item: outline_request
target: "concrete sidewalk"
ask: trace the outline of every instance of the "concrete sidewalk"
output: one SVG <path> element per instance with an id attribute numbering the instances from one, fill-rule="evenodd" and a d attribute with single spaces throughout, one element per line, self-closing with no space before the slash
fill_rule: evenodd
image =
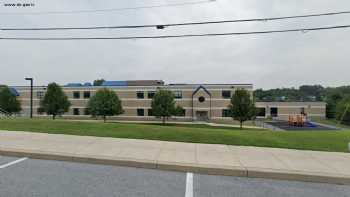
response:
<path id="1" fill-rule="evenodd" d="M 344 153 L 337 153 L 267 148 L 220 145 L 200 144 L 143 140 L 107 138 L 80 136 L 8 131 L 0 131 L 0 155 L 19 156 L 35 158 L 72 161 L 127 166 L 167 170 L 188 171 L 197 173 L 249 177 L 304 181 L 332 183 L 339 184 L 350 184 L 350 154 Z"/>

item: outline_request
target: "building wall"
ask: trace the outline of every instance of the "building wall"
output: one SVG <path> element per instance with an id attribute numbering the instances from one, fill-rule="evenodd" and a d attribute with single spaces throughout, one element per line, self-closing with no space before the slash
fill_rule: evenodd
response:
<path id="1" fill-rule="evenodd" d="M 185 120 L 192 120 L 192 117 L 196 115 L 196 111 L 208 111 L 208 118 L 215 119 L 221 118 L 222 114 L 222 110 L 227 108 L 230 103 L 230 98 L 222 98 L 222 90 L 231 91 L 231 95 L 236 88 L 244 88 L 251 92 L 253 90 L 252 85 L 236 84 L 238 85 L 230 84 L 224 84 L 222 85 L 203 85 L 210 93 L 212 98 L 202 89 L 199 90 L 193 98 L 193 103 L 192 100 L 192 93 L 201 85 L 183 85 L 149 86 L 112 87 L 106 87 L 114 90 L 120 99 L 121 99 L 123 108 L 125 113 L 115 118 L 136 120 L 141 119 L 154 119 L 154 117 L 148 117 L 148 111 L 151 107 L 152 98 L 148 98 L 148 92 L 153 92 L 157 90 L 157 88 L 164 88 L 175 92 L 180 91 L 182 95 L 182 98 L 176 99 L 176 104 L 184 108 L 186 112 L 186 117 L 175 117 L 176 119 Z M 74 117 L 74 111 L 79 109 L 79 116 L 86 119 L 85 111 L 89 98 L 84 98 L 84 92 L 90 92 L 90 97 L 92 97 L 97 91 L 104 87 L 95 87 L 91 86 L 87 87 L 62 87 L 72 104 L 69 111 L 63 115 L 69 117 Z M 15 87 L 20 93 L 19 99 L 21 102 L 23 110 L 23 114 L 29 114 L 30 102 L 30 91 L 29 87 Z M 40 105 L 40 100 L 44 95 L 47 87 L 35 87 L 33 95 L 34 101 L 34 115 L 42 115 L 37 112 Z M 137 109 L 144 109 L 144 117 L 137 115 Z M 144 98 L 142 99 L 137 98 L 137 92 L 144 92 Z M 206 98 L 204 102 L 199 102 L 198 98 L 202 96 Z M 78 98 L 74 98 L 74 93 L 79 92 L 81 96 Z"/>
<path id="2" fill-rule="evenodd" d="M 326 103 L 322 102 L 256 102 L 256 107 L 260 108 L 264 108 L 266 111 L 265 117 L 264 115 L 263 118 L 270 117 L 271 115 L 271 108 L 275 108 L 279 109 L 277 114 L 278 118 L 287 120 L 288 119 L 290 115 L 297 115 L 302 113 L 303 111 L 308 117 L 312 117 L 325 118 L 326 116 Z"/>
<path id="3" fill-rule="evenodd" d="M 153 120 L 156 118 L 148 116 L 148 111 L 151 107 L 152 98 L 148 98 L 148 92 L 153 92 L 157 90 L 157 88 L 164 88 L 175 92 L 178 91 L 182 93 L 182 98 L 176 99 L 176 104 L 184 108 L 186 112 L 185 117 L 176 117 L 173 119 L 184 120 L 196 120 L 197 113 L 208 111 L 208 119 L 213 121 L 218 120 L 232 120 L 228 117 L 223 117 L 223 110 L 227 109 L 230 104 L 230 98 L 223 98 L 223 91 L 230 91 L 231 97 L 235 90 L 235 89 L 244 88 L 252 93 L 253 89 L 252 85 L 241 84 L 222 84 L 220 85 L 202 85 L 210 94 L 210 95 L 202 88 L 199 89 L 200 85 L 175 85 L 153 86 L 141 86 L 119 87 L 106 87 L 114 90 L 121 100 L 125 113 L 119 116 L 113 118 L 119 119 L 136 120 Z M 304 112 L 313 117 L 325 117 L 325 103 L 317 102 L 257 102 L 256 106 L 260 108 L 265 108 L 266 114 L 262 117 L 266 118 L 271 116 L 270 111 L 272 107 L 278 108 L 278 117 L 285 119 L 290 115 L 301 113 L 301 109 L 304 108 Z M 63 115 L 69 118 L 88 118 L 89 116 L 85 114 L 85 111 L 89 98 L 84 98 L 84 92 L 89 92 L 91 97 L 100 89 L 105 87 L 87 86 L 89 87 L 62 87 L 65 93 L 68 97 L 72 105 L 69 111 Z M 24 115 L 28 115 L 30 106 L 30 87 L 15 87 L 20 94 L 19 99 L 21 102 Z M 34 115 L 44 115 L 37 112 L 40 105 L 40 100 L 44 95 L 47 87 L 35 87 L 33 95 L 34 101 Z M 144 92 L 144 98 L 142 99 L 137 98 L 137 92 Z M 138 116 L 137 109 L 144 109 L 144 116 Z M 74 98 L 74 92 L 80 92 L 80 98 Z M 199 99 L 200 97 L 204 97 L 205 101 L 200 103 Z M 79 116 L 73 114 L 75 110 L 79 110 Z M 193 94 L 197 89 L 199 90 L 193 95 Z"/>

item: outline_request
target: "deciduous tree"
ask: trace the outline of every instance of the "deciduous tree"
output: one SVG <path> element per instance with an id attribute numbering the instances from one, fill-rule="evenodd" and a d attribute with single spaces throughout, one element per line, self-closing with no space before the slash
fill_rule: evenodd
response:
<path id="1" fill-rule="evenodd" d="M 71 104 L 68 99 L 68 98 L 65 94 L 62 89 L 58 84 L 54 83 L 50 83 L 47 88 L 46 94 L 40 103 L 42 110 L 46 112 L 48 115 L 52 115 L 52 118 L 55 119 L 57 115 L 60 115 L 64 113 L 69 111 Z"/>
<path id="2" fill-rule="evenodd" d="M 88 106 L 89 112 L 92 116 L 96 117 L 100 116 L 103 118 L 104 122 L 106 122 L 107 116 L 113 116 L 122 114 L 124 111 L 123 112 L 121 101 L 115 92 L 111 90 L 105 88 L 100 90 L 94 95 L 94 96 L 89 99 Z"/>
<path id="3" fill-rule="evenodd" d="M 174 95 L 171 91 L 167 90 L 159 89 L 153 97 L 151 106 L 152 106 L 153 115 L 157 117 L 158 118 L 162 118 L 163 125 L 164 124 L 165 124 L 166 119 L 174 115 L 176 115 L 177 112 L 175 104 L 175 99 Z"/>
<path id="4" fill-rule="evenodd" d="M 238 120 L 240 123 L 240 129 L 244 128 L 243 127 L 243 123 L 248 120 L 251 120 L 255 115 L 255 105 L 253 100 L 250 94 L 247 90 L 241 89 L 237 89 L 231 99 L 231 103 L 229 106 L 230 112 L 231 110 L 231 115 L 234 120 Z"/>
<path id="5" fill-rule="evenodd" d="M 18 102 L 17 97 L 6 85 L 5 87 L 1 87 L 0 92 L 0 108 L 11 114 L 20 112 L 21 110 L 21 105 L 19 101 Z"/>

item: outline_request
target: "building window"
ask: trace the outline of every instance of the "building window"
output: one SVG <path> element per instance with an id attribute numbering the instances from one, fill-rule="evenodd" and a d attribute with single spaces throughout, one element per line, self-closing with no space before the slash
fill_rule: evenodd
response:
<path id="1" fill-rule="evenodd" d="M 231 117 L 231 113 L 229 109 L 223 109 L 222 112 L 222 117 Z"/>
<path id="2" fill-rule="evenodd" d="M 91 96 L 89 91 L 85 91 L 84 94 L 84 99 L 89 99 L 90 97 Z"/>
<path id="3" fill-rule="evenodd" d="M 148 93 L 148 97 L 149 99 L 153 99 L 154 96 L 156 92 L 154 91 L 149 91 Z"/>
<path id="4" fill-rule="evenodd" d="M 153 110 L 152 109 L 148 109 L 148 116 L 155 116 L 153 114 Z"/>
<path id="5" fill-rule="evenodd" d="M 80 92 L 73 92 L 73 98 L 75 99 L 79 99 L 80 97 Z"/>
<path id="6" fill-rule="evenodd" d="M 187 110 L 183 109 L 179 112 L 178 116 L 182 117 L 186 116 L 186 111 Z"/>
<path id="7" fill-rule="evenodd" d="M 182 91 L 174 91 L 174 95 L 175 99 L 182 99 Z"/>
<path id="8" fill-rule="evenodd" d="M 202 96 L 198 98 L 198 100 L 201 104 L 202 103 L 205 101 L 205 97 Z"/>
<path id="9" fill-rule="evenodd" d="M 73 111 L 73 115 L 80 115 L 80 113 L 79 108 L 74 108 Z"/>
<path id="10" fill-rule="evenodd" d="M 270 110 L 271 117 L 278 117 L 278 108 L 276 107 L 271 107 Z"/>
<path id="11" fill-rule="evenodd" d="M 264 108 L 256 108 L 256 116 L 261 117 L 265 117 L 266 115 L 266 109 Z"/>
<path id="12" fill-rule="evenodd" d="M 84 115 L 91 115 L 90 109 L 89 108 L 85 108 L 84 113 Z"/>
<path id="13" fill-rule="evenodd" d="M 231 97 L 231 91 L 225 90 L 223 91 L 222 92 L 222 97 L 225 99 L 230 99 Z"/>
<path id="14" fill-rule="evenodd" d="M 42 91 L 38 91 L 37 94 L 37 98 L 40 99 L 40 100 L 44 98 L 45 93 Z"/>
<path id="15" fill-rule="evenodd" d="M 43 108 L 39 107 L 38 109 L 37 107 L 37 114 L 39 115 L 43 115 L 45 111 Z"/>
<path id="16" fill-rule="evenodd" d="M 137 92 L 137 98 L 140 99 L 144 99 L 144 92 Z"/>
<path id="17" fill-rule="evenodd" d="M 144 109 L 137 109 L 137 116 L 144 116 Z"/>

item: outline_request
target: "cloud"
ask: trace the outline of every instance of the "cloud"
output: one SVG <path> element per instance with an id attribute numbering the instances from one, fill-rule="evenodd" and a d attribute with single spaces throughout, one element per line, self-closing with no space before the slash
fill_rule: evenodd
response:
<path id="1" fill-rule="evenodd" d="M 92 81 L 97 78 L 105 78 L 110 80 L 143 79 L 162 79 L 169 83 L 253 83 L 256 88 L 265 88 L 297 86 L 304 84 L 321 84 L 325 86 L 333 86 L 349 84 L 349 60 L 348 53 L 350 49 L 349 30 L 332 30 L 319 32 L 243 36 L 235 37 L 231 36 L 210 38 L 194 38 L 149 40 L 69 41 L 10 41 L 0 40 L 0 83 L 19 85 L 27 84 L 22 78 L 34 75 L 37 85 L 44 85 L 53 81 L 60 83 Z M 77 26 L 148 24 L 152 24 L 244 18 L 267 17 L 341 11 L 350 6 L 350 2 L 346 0 L 313 0 L 305 1 L 283 0 L 237 0 L 219 0 L 215 2 L 201 5 L 100 13 L 92 14 L 48 15 L 19 16 L 1 15 L 0 22 L 3 27 Z M 53 36 L 111 36 L 175 34 L 209 32 L 227 32 L 264 30 L 334 25 L 350 24 L 350 15 L 286 21 L 199 26 L 193 27 L 169 28 L 162 30 L 149 29 L 133 30 L 66 31 L 62 32 L 0 32 L 0 36 Z M 62 0 L 54 3 L 42 0 L 36 0 L 36 8 L 26 8 L 25 12 L 32 11 L 51 11 L 96 9 L 141 6 L 140 1 L 135 0 L 122 3 L 118 1 L 76 1 Z M 19 9 L 0 8 L 0 12 L 20 12 L 25 10 Z M 156 4 L 168 2 L 184 2 L 179 0 L 166 1 L 154 0 L 149 4 Z"/>

